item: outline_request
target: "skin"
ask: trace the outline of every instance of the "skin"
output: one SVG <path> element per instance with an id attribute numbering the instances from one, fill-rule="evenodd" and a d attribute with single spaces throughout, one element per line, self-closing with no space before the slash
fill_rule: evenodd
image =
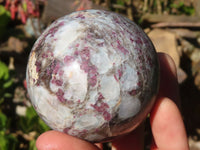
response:
<path id="1" fill-rule="evenodd" d="M 153 137 L 152 145 L 151 146 L 151 150 L 189 150 L 188 142 L 186 133 L 184 125 L 181 114 L 179 110 L 180 106 L 179 97 L 176 69 L 175 65 L 171 57 L 167 55 L 162 53 L 158 53 L 158 56 L 160 64 L 160 86 L 156 101 L 154 106 L 150 114 L 150 121 Z M 36 144 L 38 150 L 81 150 L 85 149 L 86 150 L 99 150 L 103 149 L 101 144 L 93 144 L 71 136 L 57 131 L 47 131 L 38 137 Z M 122 136 L 112 141 L 112 150 L 140 150 L 144 149 L 144 124 L 141 124 L 139 127 L 130 133 L 124 136 Z"/>

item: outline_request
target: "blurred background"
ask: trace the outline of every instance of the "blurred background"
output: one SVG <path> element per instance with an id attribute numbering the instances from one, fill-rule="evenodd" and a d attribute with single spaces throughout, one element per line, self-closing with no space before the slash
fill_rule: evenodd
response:
<path id="1" fill-rule="evenodd" d="M 200 0 L 58 0 L 0 0 L 0 150 L 36 150 L 35 143 L 37 137 L 43 132 L 50 129 L 38 116 L 30 104 L 26 89 L 25 75 L 28 56 L 34 43 L 37 38 L 44 30 L 47 26 L 57 18 L 75 11 L 87 9 L 100 9 L 109 10 L 123 15 L 134 21 L 143 28 L 152 40 L 157 50 L 169 54 L 174 60 L 177 67 L 178 80 L 180 88 L 181 102 L 181 109 L 188 136 L 189 145 L 191 150 L 200 150 Z M 146 122 L 145 139 L 145 150 L 150 149 L 151 136 L 151 132 L 148 118 Z M 109 150 L 109 143 L 105 143 L 105 149 Z"/>

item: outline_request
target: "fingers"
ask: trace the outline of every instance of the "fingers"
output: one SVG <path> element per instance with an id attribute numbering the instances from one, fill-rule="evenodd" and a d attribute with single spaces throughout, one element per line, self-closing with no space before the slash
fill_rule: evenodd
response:
<path id="1" fill-rule="evenodd" d="M 36 146 L 38 150 L 84 150 L 82 149 L 91 150 L 101 150 L 94 145 L 90 143 L 63 133 L 56 131 L 48 131 L 39 136 L 39 137 L 36 142 Z"/>
<path id="2" fill-rule="evenodd" d="M 188 150 L 187 136 L 186 135 L 184 126 L 181 115 L 176 105 L 171 99 L 167 98 L 160 98 L 156 103 L 152 112 L 151 113 L 150 121 L 153 135 L 154 139 L 155 145 L 152 146 L 152 150 L 158 149 L 159 150 Z"/>
<path id="3" fill-rule="evenodd" d="M 144 140 L 144 124 L 141 125 L 133 131 L 132 132 L 128 134 L 118 138 L 113 141 L 112 142 L 112 150 L 134 150 L 132 149 L 137 150 L 143 150 Z"/>
<path id="4" fill-rule="evenodd" d="M 160 85 L 158 95 L 157 97 L 167 97 L 171 99 L 179 106 L 180 104 L 179 91 L 177 79 L 177 73 L 175 64 L 173 60 L 169 55 L 162 53 L 158 53 L 158 57 L 160 65 Z"/>
<path id="5" fill-rule="evenodd" d="M 154 139 L 154 143 L 151 148 L 153 150 L 189 150 L 188 145 L 187 138 L 183 121 L 179 110 L 177 106 L 179 103 L 178 86 L 176 76 L 176 69 L 172 59 L 167 55 L 163 54 L 158 54 L 160 63 L 160 74 L 161 72 L 160 79 L 160 87 L 159 92 L 156 103 L 153 108 L 150 117 L 150 121 L 153 135 Z"/>

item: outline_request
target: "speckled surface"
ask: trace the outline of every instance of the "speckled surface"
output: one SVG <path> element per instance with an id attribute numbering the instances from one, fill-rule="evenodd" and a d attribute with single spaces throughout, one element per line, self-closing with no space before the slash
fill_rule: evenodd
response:
<path id="1" fill-rule="evenodd" d="M 27 69 L 27 84 L 29 96 L 34 107 L 41 118 L 53 129 L 93 142 L 101 142 L 131 131 L 143 121 L 153 105 L 158 86 L 158 65 L 156 53 L 151 42 L 144 32 L 134 23 L 126 18 L 114 13 L 106 11 L 94 10 L 86 10 L 72 13 L 57 20 L 50 26 L 45 31 L 36 42 L 30 54 Z"/>

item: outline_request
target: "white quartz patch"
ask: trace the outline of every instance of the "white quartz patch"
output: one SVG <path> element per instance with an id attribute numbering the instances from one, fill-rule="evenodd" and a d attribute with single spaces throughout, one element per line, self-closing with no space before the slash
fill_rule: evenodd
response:
<path id="1" fill-rule="evenodd" d="M 117 82 L 113 76 L 103 76 L 103 78 L 102 78 L 100 83 L 101 87 L 100 91 L 104 97 L 105 98 L 104 100 L 109 106 L 109 107 L 113 108 L 112 107 L 116 106 L 117 103 L 119 99 L 120 93 L 120 87 L 119 82 Z"/>
<path id="2" fill-rule="evenodd" d="M 88 82 L 87 77 L 87 73 L 80 69 L 80 64 L 76 61 L 73 62 L 69 65 L 71 66 L 64 66 L 63 71 L 64 69 L 63 81 L 67 81 L 65 82 L 66 86 L 64 88 L 66 91 L 64 95 L 64 98 L 70 100 L 76 101 L 80 100 L 80 102 L 83 102 L 85 98 L 87 91 Z"/>
<path id="3" fill-rule="evenodd" d="M 66 24 L 59 29 L 55 34 L 54 37 L 56 40 L 56 42 L 55 47 L 53 52 L 55 57 L 60 59 L 65 56 L 70 54 L 70 56 L 72 51 L 67 50 L 70 44 L 78 38 L 82 33 L 82 32 L 78 31 L 84 28 L 80 23 L 73 21 L 72 21 L 67 24 Z"/>
<path id="4" fill-rule="evenodd" d="M 44 117 L 43 119 L 48 122 L 49 122 L 49 125 L 52 126 L 55 124 L 56 124 L 58 128 L 64 128 L 66 127 L 66 123 L 70 126 L 73 120 L 72 119 L 73 115 L 71 113 L 70 109 L 60 103 L 59 102 L 55 96 L 50 94 L 44 87 L 38 86 L 40 87 L 33 87 L 30 92 L 30 94 L 34 94 L 34 96 L 30 95 L 35 98 L 33 99 L 32 100 L 33 104 L 36 106 L 37 110 Z M 47 115 L 48 117 L 48 118 L 46 117 Z M 35 94 L 36 93 L 38 94 Z"/>
<path id="5" fill-rule="evenodd" d="M 110 54 L 109 57 L 109 58 L 113 65 L 117 67 L 121 65 L 124 60 L 121 56 L 114 51 L 113 48 L 109 47 L 108 49 L 110 49 L 110 51 L 113 51 L 111 56 Z"/>
<path id="6" fill-rule="evenodd" d="M 92 51 L 90 61 L 91 59 L 92 64 L 93 64 L 98 68 L 98 72 L 101 74 L 103 74 L 107 72 L 112 66 L 112 63 L 108 57 L 107 51 L 105 47 L 103 47 L 99 48 L 99 51 L 97 52 Z"/>
<path id="7" fill-rule="evenodd" d="M 102 125 L 104 123 L 104 119 L 103 118 L 98 116 L 99 117 L 94 116 L 90 114 L 88 116 L 87 114 L 82 116 L 81 116 L 77 119 L 75 125 L 74 123 L 74 128 L 76 129 L 83 130 L 85 129 L 90 130 L 95 129 Z"/>
<path id="8" fill-rule="evenodd" d="M 127 119 L 136 115 L 139 111 L 141 107 L 141 103 L 139 99 L 136 97 L 135 97 L 128 95 L 124 95 L 126 96 L 122 96 L 122 100 L 119 108 L 119 112 L 118 114 L 120 119 Z"/>
<path id="9" fill-rule="evenodd" d="M 130 91 L 134 89 L 136 89 L 138 81 L 139 80 L 138 77 L 136 70 L 132 67 L 134 66 L 130 66 L 129 64 L 125 64 L 124 67 L 123 73 L 121 79 L 120 78 L 121 86 L 121 90 L 124 91 Z"/>
<path id="10" fill-rule="evenodd" d="M 92 108 L 93 110 L 93 107 L 91 106 L 95 105 L 96 102 L 98 98 L 98 91 L 96 90 L 91 90 L 89 93 L 89 98 L 85 107 L 87 108 L 85 109 L 91 109 Z"/>

